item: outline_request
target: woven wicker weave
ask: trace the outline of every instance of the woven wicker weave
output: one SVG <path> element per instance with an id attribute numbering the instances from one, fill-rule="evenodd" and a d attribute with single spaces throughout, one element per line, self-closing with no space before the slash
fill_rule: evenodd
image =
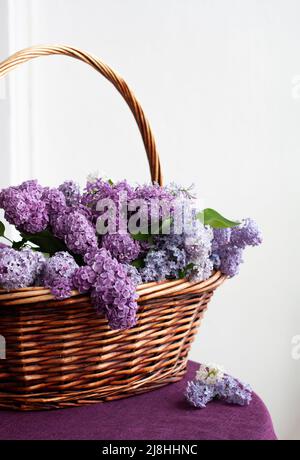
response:
<path id="1" fill-rule="evenodd" d="M 56 301 L 48 290 L 42 287 L 26 288 L 8 292 L 0 289 L 0 334 L 6 339 L 6 359 L 0 359 L 0 408 L 21 410 L 37 410 L 76 406 L 121 398 L 150 390 L 180 379 L 185 372 L 188 353 L 203 314 L 214 291 L 227 278 L 217 271 L 207 281 L 196 283 L 178 280 L 144 284 L 137 287 L 139 308 L 137 326 L 127 331 L 114 331 L 109 329 L 106 318 L 97 315 L 88 297 L 74 291 L 70 300 Z M 73 57 L 87 63 L 107 78 L 121 94 L 132 111 L 142 136 L 148 158 L 152 180 L 162 184 L 162 177 L 159 159 L 151 129 L 140 105 L 126 83 L 111 69 L 94 56 L 74 48 L 63 46 L 39 46 L 20 51 L 0 64 L 0 78 L 20 64 L 36 57 L 57 54 Z"/>

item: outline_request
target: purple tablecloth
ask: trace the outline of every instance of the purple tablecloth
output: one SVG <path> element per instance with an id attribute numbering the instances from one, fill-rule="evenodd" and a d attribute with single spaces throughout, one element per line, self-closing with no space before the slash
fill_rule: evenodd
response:
<path id="1" fill-rule="evenodd" d="M 210 402 L 204 410 L 193 409 L 185 401 L 183 395 L 187 380 L 191 380 L 194 376 L 198 364 L 189 361 L 188 373 L 182 381 L 145 394 L 107 403 L 75 408 L 50 411 L 32 412 L 20 412 L 0 411 L 0 440 L 7 440 L 152 440 L 212 440 L 223 439 L 238 440 L 272 440 L 276 439 L 271 419 L 267 409 L 259 397 L 255 394 L 249 406 L 243 407 L 228 405 L 219 401 Z"/>

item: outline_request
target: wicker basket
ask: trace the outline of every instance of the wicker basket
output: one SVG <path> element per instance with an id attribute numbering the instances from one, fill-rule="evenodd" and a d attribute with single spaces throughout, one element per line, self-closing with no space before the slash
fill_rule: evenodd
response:
<path id="1" fill-rule="evenodd" d="M 0 290 L 0 334 L 6 339 L 6 359 L 0 359 L 0 408 L 20 410 L 40 410 L 76 406 L 121 398 L 150 390 L 178 380 L 185 374 L 188 353 L 203 314 L 214 291 L 227 278 L 218 271 L 205 282 L 193 283 L 182 280 L 143 284 L 138 287 L 138 323 L 134 328 L 124 331 L 114 331 L 109 328 L 106 319 L 98 315 L 91 305 L 89 297 L 74 291 L 70 300 L 56 301 L 48 290 L 42 287 L 26 288 L 8 292 Z M 159 159 L 151 129 L 140 105 L 126 83 L 111 69 L 94 56 L 74 48 L 63 46 L 39 46 L 20 51 L 0 64 L 0 78 L 20 64 L 36 57 L 50 55 L 64 55 L 81 60 L 91 66 L 109 80 L 124 98 L 132 112 L 140 130 L 148 157 L 152 180 L 163 184 Z"/>

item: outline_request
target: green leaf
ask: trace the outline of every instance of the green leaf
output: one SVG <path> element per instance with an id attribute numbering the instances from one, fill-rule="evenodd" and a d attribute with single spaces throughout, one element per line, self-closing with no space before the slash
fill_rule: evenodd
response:
<path id="1" fill-rule="evenodd" d="M 3 222 L 0 221 L 0 237 L 3 237 L 5 232 L 5 224 L 4 226 Z"/>
<path id="2" fill-rule="evenodd" d="M 13 241 L 12 246 L 12 248 L 17 250 L 21 249 L 26 242 L 27 241 L 23 239 L 19 241 Z"/>
<path id="3" fill-rule="evenodd" d="M 188 265 L 181 270 L 179 272 L 179 277 L 180 279 L 185 278 L 189 270 L 192 270 L 195 264 L 193 263 L 189 263 Z"/>
<path id="4" fill-rule="evenodd" d="M 37 246 L 41 252 L 46 253 L 52 255 L 59 251 L 67 251 L 67 247 L 63 241 L 53 236 L 51 232 L 47 230 L 34 234 L 25 233 L 21 233 L 23 240 L 23 242 L 30 242 Z"/>
<path id="5" fill-rule="evenodd" d="M 12 247 L 17 250 L 19 250 L 24 246 L 29 243 L 36 245 L 32 249 L 42 252 L 46 257 L 50 257 L 56 253 L 60 251 L 69 252 L 73 257 L 79 266 L 84 265 L 83 257 L 80 255 L 71 253 L 63 241 L 57 238 L 48 230 L 43 231 L 35 234 L 21 233 L 22 239 L 21 241 L 14 241 Z"/>
<path id="6" fill-rule="evenodd" d="M 139 268 L 143 268 L 145 265 L 144 259 L 142 258 L 138 258 L 131 262 L 131 265 L 138 269 Z"/>
<path id="7" fill-rule="evenodd" d="M 236 226 L 240 224 L 240 222 L 234 221 L 232 221 L 224 217 L 216 211 L 210 208 L 208 208 L 199 213 L 198 213 L 196 217 L 205 225 L 209 225 L 214 228 L 230 228 Z"/>
<path id="8" fill-rule="evenodd" d="M 181 279 L 185 278 L 185 271 L 182 269 L 178 271 L 178 278 Z"/>
<path id="9" fill-rule="evenodd" d="M 152 235 L 148 234 L 144 234 L 144 233 L 139 232 L 135 234 L 131 234 L 131 235 L 134 240 L 141 241 L 147 241 L 152 240 Z"/>

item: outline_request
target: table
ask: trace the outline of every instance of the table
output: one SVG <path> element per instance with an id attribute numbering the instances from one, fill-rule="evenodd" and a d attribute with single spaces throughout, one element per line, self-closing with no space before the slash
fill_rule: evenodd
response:
<path id="1" fill-rule="evenodd" d="M 187 374 L 181 381 L 148 393 L 116 401 L 75 408 L 36 412 L 22 412 L 0 411 L 0 440 L 7 440 L 213 440 L 272 440 L 276 439 L 270 414 L 261 399 L 255 393 L 249 406 L 245 407 L 229 405 L 220 401 L 213 401 L 204 409 L 195 409 L 188 405 L 183 396 L 187 381 L 193 379 L 199 364 L 189 361 Z"/>

